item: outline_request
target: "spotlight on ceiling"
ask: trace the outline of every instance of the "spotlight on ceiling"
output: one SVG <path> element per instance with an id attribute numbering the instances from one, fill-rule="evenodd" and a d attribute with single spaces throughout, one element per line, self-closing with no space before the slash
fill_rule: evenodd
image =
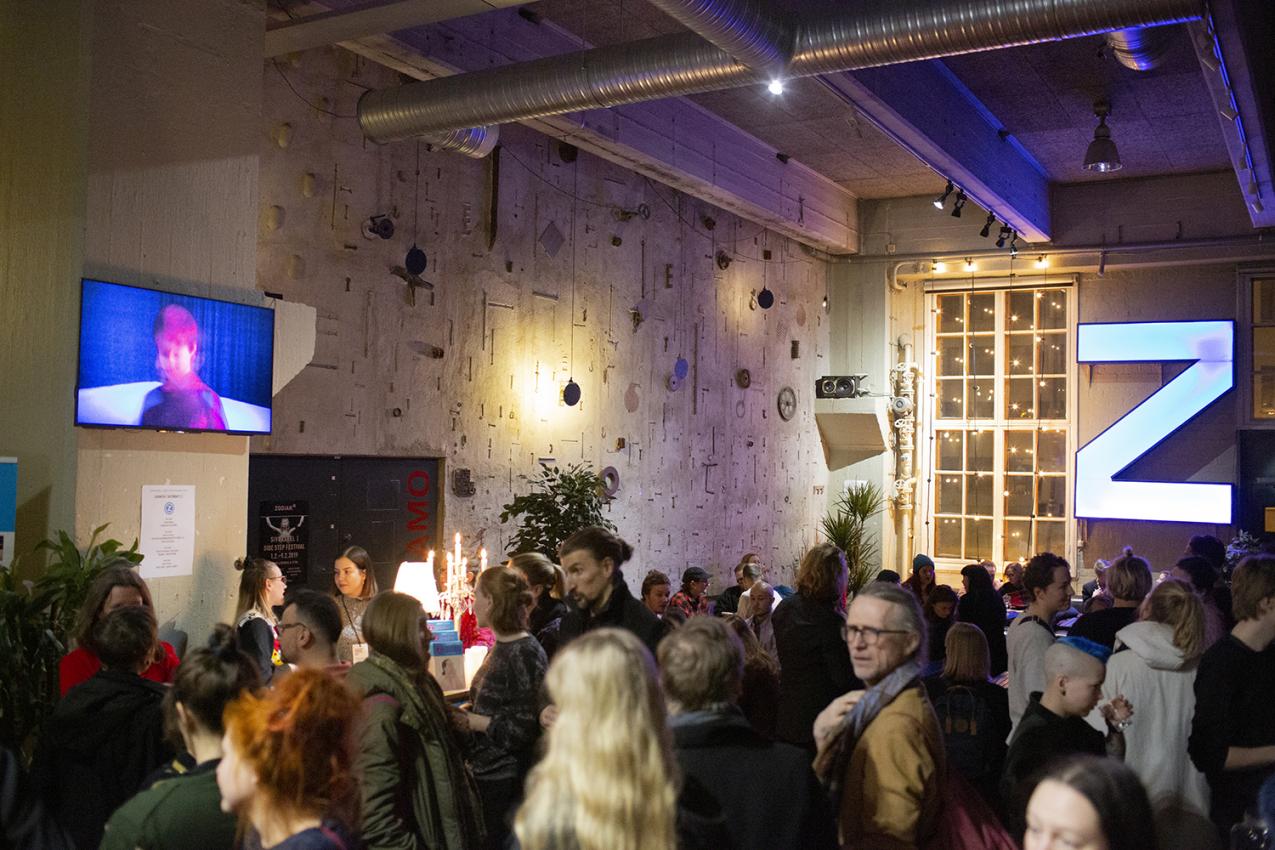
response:
<path id="1" fill-rule="evenodd" d="M 966 258 L 963 267 L 964 271 L 968 272 L 972 272 L 976 271 L 977 267 L 974 261 L 970 258 Z"/>
<path id="2" fill-rule="evenodd" d="M 995 243 L 997 248 L 1003 248 L 1011 233 L 1011 229 L 1003 223 L 999 231 L 998 237 Z"/>
<path id="3" fill-rule="evenodd" d="M 784 84 L 782 80 L 778 79 L 772 79 L 767 86 L 767 91 L 773 95 L 781 95 L 784 91 Z"/>
<path id="4" fill-rule="evenodd" d="M 1094 137 L 1087 150 L 1084 161 L 1084 169 L 1102 173 L 1115 172 L 1123 167 L 1115 144 L 1112 140 L 1110 130 L 1105 123 L 1112 110 L 1108 101 L 1099 99 L 1094 105 L 1094 114 L 1100 119 L 1094 133 Z"/>
<path id="5" fill-rule="evenodd" d="M 1017 244 L 1018 234 L 1013 231 L 1011 238 L 1009 247 L 1011 256 L 1012 257 L 1016 256 L 1018 252 L 1018 248 Z"/>
<path id="6" fill-rule="evenodd" d="M 980 236 L 987 239 L 990 235 L 990 229 L 995 220 L 995 216 L 994 213 L 989 212 L 983 226 L 980 231 Z"/>
<path id="7" fill-rule="evenodd" d="M 1049 267 L 1050 263 L 1047 255 L 1041 255 L 1035 262 L 1035 267 L 1039 269 L 1044 269 Z"/>
<path id="8" fill-rule="evenodd" d="M 945 273 L 947 269 L 945 262 L 941 261 L 932 261 L 931 271 L 934 273 L 939 274 Z"/>
<path id="9" fill-rule="evenodd" d="M 957 194 L 951 215 L 954 217 L 960 218 L 962 214 L 962 211 L 967 199 L 963 189 Z"/>
<path id="10" fill-rule="evenodd" d="M 943 209 L 947 199 L 955 189 L 954 185 L 952 181 L 948 179 L 944 192 L 932 202 L 934 207 L 939 210 Z"/>

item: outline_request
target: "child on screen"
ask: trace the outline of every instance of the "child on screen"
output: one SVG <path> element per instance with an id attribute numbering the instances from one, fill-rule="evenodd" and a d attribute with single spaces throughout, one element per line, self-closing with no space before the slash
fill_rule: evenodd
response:
<path id="1" fill-rule="evenodd" d="M 169 304 L 161 309 L 154 323 L 154 337 L 157 351 L 156 366 L 162 380 L 162 385 L 148 393 L 143 404 L 142 425 L 150 427 L 198 430 L 226 430 L 226 421 L 221 399 L 197 374 L 202 361 L 202 354 L 198 324 L 190 311 L 175 304 Z"/>

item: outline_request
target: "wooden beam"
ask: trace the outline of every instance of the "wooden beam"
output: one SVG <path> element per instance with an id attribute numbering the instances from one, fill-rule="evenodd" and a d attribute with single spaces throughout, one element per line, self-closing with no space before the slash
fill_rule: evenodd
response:
<path id="1" fill-rule="evenodd" d="M 1049 183 L 1041 167 L 1012 137 L 1001 135 L 1002 126 L 939 59 L 823 76 L 821 81 L 918 158 L 965 190 L 971 201 L 992 212 L 1030 242 L 1050 241 Z M 974 228 L 981 227 L 982 211 L 965 208 Z"/>
<path id="2" fill-rule="evenodd" d="M 815 248 L 838 254 L 856 253 L 859 248 L 857 199 L 851 192 L 796 160 L 780 161 L 777 150 L 687 99 L 675 98 L 525 121 L 525 125 L 562 140 Z M 501 13 L 399 33 L 396 37 L 377 36 L 344 43 L 340 46 L 418 79 L 430 79 L 580 49 L 581 40 L 546 22 L 534 23 L 515 14 Z"/>
<path id="3" fill-rule="evenodd" d="M 264 43 L 266 58 L 368 36 L 394 32 L 428 24 L 524 4 L 528 0 L 376 0 L 347 8 L 327 10 L 293 19 L 273 20 L 268 24 Z"/>

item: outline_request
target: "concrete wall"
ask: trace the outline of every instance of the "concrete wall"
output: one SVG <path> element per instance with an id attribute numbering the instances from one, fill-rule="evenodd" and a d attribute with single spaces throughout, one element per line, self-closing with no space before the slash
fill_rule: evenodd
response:
<path id="1" fill-rule="evenodd" d="M 447 469 L 470 468 L 477 491 L 473 497 L 445 496 L 442 530 L 502 553 L 514 527 L 499 523 L 500 507 L 528 488 L 541 460 L 617 467 L 622 483 L 609 515 L 637 551 L 626 576 L 635 587 L 651 567 L 677 574 L 690 562 L 711 567 L 720 589 L 742 553 L 758 551 L 787 582 L 823 511 L 826 472 L 811 410 L 814 378 L 828 369 L 825 267 L 782 238 L 586 154 L 564 162 L 556 143 L 515 125 L 503 128 L 495 239 L 489 244 L 491 163 L 420 148 L 419 226 L 414 228 L 416 144 L 367 145 L 351 117 L 362 90 L 396 84 L 397 76 L 338 49 L 321 49 L 265 66 L 258 265 L 259 287 L 318 308 L 319 322 L 315 361 L 277 397 L 274 435 L 254 440 L 254 452 L 439 457 Z M 435 286 L 412 294 L 391 268 L 401 265 L 414 235 L 430 259 L 424 278 Z M 364 237 L 361 224 L 374 214 L 390 215 L 398 228 L 392 240 Z M 787 423 L 778 418 L 776 396 L 783 385 L 797 390 L 797 415 Z M 569 376 L 581 385 L 584 399 L 575 409 L 558 399 Z M 689 362 L 689 376 L 675 392 L 666 383 L 679 356 Z M 756 309 L 750 299 L 766 283 L 777 296 L 771 311 Z M 615 210 L 634 210 L 646 204 L 651 217 L 618 221 Z M 741 367 L 752 372 L 747 390 L 734 382 Z M 734 259 L 724 271 L 713 260 L 720 250 Z"/>
<path id="2" fill-rule="evenodd" d="M 89 121 L 87 212 L 84 239 L 84 274 L 122 282 L 255 303 L 257 170 L 261 107 L 261 58 L 265 11 L 260 4 L 230 0 L 116 0 L 93 3 Z M 161 623 L 172 619 L 196 641 L 203 640 L 213 623 L 231 618 L 238 578 L 231 565 L 246 546 L 247 437 L 82 430 L 78 432 L 76 526 L 82 538 L 94 526 L 110 521 L 110 535 L 129 542 L 139 532 L 141 487 L 147 484 L 187 484 L 196 486 L 197 531 L 194 576 L 156 579 L 150 584 Z"/>
<path id="3" fill-rule="evenodd" d="M 73 427 L 78 298 L 84 211 L 83 187 L 87 138 L 86 110 L 89 66 L 86 46 L 90 18 L 87 4 L 61 2 L 34 4 L 4 3 L 0 9 L 0 106 L 0 236 L 0 406 L 0 456 L 17 456 L 20 462 L 16 537 L 17 551 L 26 552 L 58 529 L 72 529 L 75 509 L 75 435 Z"/>

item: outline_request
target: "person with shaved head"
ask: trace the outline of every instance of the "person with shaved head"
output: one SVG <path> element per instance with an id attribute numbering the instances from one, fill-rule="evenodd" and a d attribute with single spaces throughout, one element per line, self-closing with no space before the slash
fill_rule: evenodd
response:
<path id="1" fill-rule="evenodd" d="M 1019 815 L 1032 790 L 1026 781 L 1057 757 L 1074 754 L 1112 755 L 1122 759 L 1124 750 L 1123 728 L 1132 718 L 1133 708 L 1121 694 L 1101 707 L 1108 729 L 1106 735 L 1090 726 L 1085 718 L 1100 702 L 1106 671 L 1106 662 L 1111 653 L 1107 647 L 1087 639 L 1067 637 L 1056 641 L 1044 654 L 1045 692 L 1032 692 L 1028 706 L 1011 737 L 1001 787 L 1002 799 L 1011 814 Z"/>

